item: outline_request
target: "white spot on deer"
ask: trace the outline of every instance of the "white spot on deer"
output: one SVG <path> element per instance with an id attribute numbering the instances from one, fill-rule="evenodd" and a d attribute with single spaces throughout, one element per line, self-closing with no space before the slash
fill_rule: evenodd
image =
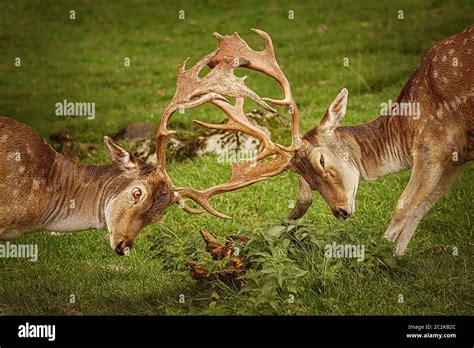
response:
<path id="1" fill-rule="evenodd" d="M 451 48 L 448 52 L 449 55 L 453 55 L 454 53 L 454 49 Z"/>
<path id="2" fill-rule="evenodd" d="M 466 38 L 464 38 L 464 39 L 462 42 L 464 46 L 467 42 L 469 40 Z"/>
<path id="3" fill-rule="evenodd" d="M 34 191 L 38 190 L 40 183 L 38 180 L 34 179 L 33 178 L 33 183 L 32 188 Z"/>
<path id="4" fill-rule="evenodd" d="M 24 166 L 20 166 L 18 170 L 19 173 L 23 173 L 25 171 L 25 167 Z"/>
<path id="5" fill-rule="evenodd" d="M 443 114 L 443 110 L 440 108 L 438 108 L 436 112 L 436 116 L 439 118 L 442 118 Z"/>
<path id="6" fill-rule="evenodd" d="M 433 75 L 434 78 L 437 78 L 438 77 L 438 73 L 437 70 L 434 70 Z"/>
<path id="7" fill-rule="evenodd" d="M 6 142 L 8 139 L 8 134 L 3 134 L 1 138 L 1 140 L 2 142 Z"/>
<path id="8" fill-rule="evenodd" d="M 442 60 L 444 63 L 446 61 L 447 57 L 446 55 L 443 55 Z"/>
<path id="9" fill-rule="evenodd" d="M 448 79 L 446 77 L 442 77 L 442 79 L 443 83 L 447 84 L 448 83 Z"/>
<path id="10" fill-rule="evenodd" d="M 432 60 L 434 62 L 436 62 L 438 58 L 437 55 L 435 55 Z"/>

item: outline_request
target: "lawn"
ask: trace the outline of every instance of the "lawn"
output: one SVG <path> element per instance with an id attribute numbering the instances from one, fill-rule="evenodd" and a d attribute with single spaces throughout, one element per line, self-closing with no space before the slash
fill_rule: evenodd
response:
<path id="1" fill-rule="evenodd" d="M 474 259 L 473 226 L 474 168 L 471 163 L 455 186 L 423 219 L 405 257 L 396 260 L 391 254 L 391 245 L 382 239 L 397 200 L 409 178 L 409 171 L 368 183 L 360 183 L 356 214 L 344 223 L 335 219 L 326 203 L 318 196 L 302 221 L 290 222 L 285 220 L 297 195 L 297 178 L 290 173 L 214 199 L 213 205 L 234 219 L 228 222 L 208 215 L 191 216 L 172 206 L 160 223 L 144 228 L 129 257 L 118 257 L 109 247 L 105 229 L 55 236 L 45 233 L 32 234 L 17 242 L 39 245 L 39 261 L 31 262 L 21 259 L 0 259 L 0 315 L 22 314 L 95 315 L 175 315 L 298 314 L 302 315 L 407 314 L 474 314 Z M 45 138 L 66 126 L 80 136 L 80 141 L 98 144 L 99 150 L 89 163 L 107 163 L 101 137 L 114 134 L 130 122 L 156 122 L 175 91 L 177 65 L 190 55 L 192 63 L 217 47 L 211 33 L 229 34 L 237 30 L 254 48 L 264 47 L 249 28 L 260 28 L 271 34 L 279 62 L 290 81 L 302 115 L 301 127 L 305 132 L 313 126 L 342 87 L 348 88 L 350 96 L 344 125 L 357 124 L 377 117 L 382 103 L 395 98 L 428 49 L 438 41 L 473 24 L 474 3 L 470 1 L 243 1 L 237 2 L 201 1 L 195 4 L 189 1 L 45 1 L 0 2 L 0 114 L 26 122 Z M 198 231 L 204 227 L 223 239 L 233 233 L 252 237 L 251 251 L 259 267 L 247 273 L 244 286 L 220 281 L 194 281 L 184 263 L 194 256 L 213 267 Z M 211 155 L 168 164 L 174 183 L 202 188 L 227 180 L 231 169 Z M 55 104 L 64 100 L 96 102 L 96 119 L 55 117 Z M 207 106 L 175 115 L 170 127 L 181 131 L 193 129 L 192 119 L 220 121 L 224 115 Z M 324 246 L 333 242 L 365 245 L 365 261 L 324 258 Z M 262 96 L 278 96 L 279 88 L 272 80 L 248 71 L 248 85 Z M 289 144 L 289 132 L 277 131 L 272 136 Z M 15 57 L 21 58 L 21 67 L 15 67 Z M 130 67 L 124 66 L 124 58 L 130 58 Z M 70 19 L 70 10 L 75 10 L 75 20 Z M 179 11 L 184 11 L 185 19 L 179 19 Z M 349 66 L 342 65 L 345 58 L 349 58 Z"/>

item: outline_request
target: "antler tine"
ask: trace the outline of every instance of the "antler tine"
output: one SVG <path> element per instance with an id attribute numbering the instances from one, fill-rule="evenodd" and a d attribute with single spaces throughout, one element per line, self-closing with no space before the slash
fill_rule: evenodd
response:
<path id="1" fill-rule="evenodd" d="M 261 98 L 265 101 L 280 106 L 288 106 L 290 110 L 292 122 L 292 145 L 289 147 L 281 147 L 286 151 L 292 151 L 301 145 L 301 136 L 299 128 L 300 117 L 298 108 L 293 98 L 290 85 L 288 80 L 279 66 L 275 56 L 272 40 L 268 33 L 261 30 L 252 28 L 251 30 L 261 37 L 265 44 L 265 48 L 261 51 L 256 51 L 249 47 L 247 43 L 236 33 L 230 36 L 224 36 L 214 33 L 219 42 L 219 51 L 210 61 L 208 65 L 215 68 L 221 61 L 228 59 L 243 61 L 240 66 L 264 73 L 273 78 L 281 85 L 284 95 L 284 99 Z"/>

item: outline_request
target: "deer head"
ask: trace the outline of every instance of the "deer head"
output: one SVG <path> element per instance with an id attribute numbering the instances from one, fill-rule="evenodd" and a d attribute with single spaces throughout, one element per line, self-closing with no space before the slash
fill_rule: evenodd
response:
<path id="1" fill-rule="evenodd" d="M 109 233 L 111 247 L 120 255 L 124 255 L 131 247 L 140 230 L 146 226 L 159 220 L 167 207 L 177 202 L 177 198 L 173 190 L 156 170 L 130 153 L 108 137 L 104 137 L 106 148 L 112 161 L 121 171 L 119 175 L 113 177 L 110 187 L 111 193 L 108 197 L 104 210 L 105 220 Z"/>
<path id="2" fill-rule="evenodd" d="M 304 178 L 313 190 L 317 190 L 328 204 L 336 217 L 346 219 L 355 211 L 355 197 L 358 185 L 360 173 L 351 156 L 351 150 L 355 147 L 340 134 L 336 133 L 335 129 L 339 126 L 345 114 L 348 97 L 347 89 L 343 89 L 325 112 L 319 123 L 303 137 L 303 144 L 296 152 L 291 162 L 292 168 Z"/>

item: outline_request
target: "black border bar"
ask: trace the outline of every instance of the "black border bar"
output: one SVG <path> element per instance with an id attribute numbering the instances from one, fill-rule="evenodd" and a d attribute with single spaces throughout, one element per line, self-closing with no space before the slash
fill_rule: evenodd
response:
<path id="1" fill-rule="evenodd" d="M 190 316 L 147 317 L 109 316 L 58 317 L 52 316 L 2 316 L 0 320 L 0 348 L 6 348 L 19 345 L 50 346 L 69 344 L 134 345 L 146 344 L 159 345 L 165 344 L 208 345 L 219 345 L 225 347 L 234 343 L 273 344 L 320 344 L 337 345 L 378 344 L 428 346 L 441 345 L 474 347 L 474 317 L 470 316 L 328 316 L 269 317 L 265 316 L 246 317 Z M 49 342 L 47 338 L 18 338 L 19 326 L 27 323 L 37 325 L 55 325 L 55 342 Z M 423 334 L 455 334 L 456 338 L 408 338 L 407 334 Z"/>

